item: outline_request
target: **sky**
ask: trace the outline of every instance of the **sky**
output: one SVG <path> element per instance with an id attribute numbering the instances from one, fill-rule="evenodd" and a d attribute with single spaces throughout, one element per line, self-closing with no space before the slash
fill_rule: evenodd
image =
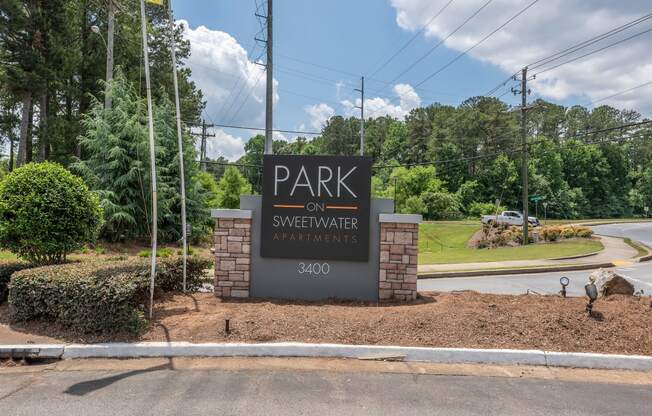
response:
<path id="1" fill-rule="evenodd" d="M 635 109 L 647 116 L 652 113 L 652 55 L 649 50 L 652 33 L 652 17 L 550 63 L 537 61 L 642 17 L 652 11 L 652 4 L 643 0 L 275 0 L 273 13 L 274 43 L 274 129 L 318 132 L 331 115 L 359 116 L 360 78 L 365 76 L 365 117 L 388 115 L 402 119 L 412 108 L 436 103 L 458 105 L 467 98 L 488 93 L 499 86 L 494 95 L 515 106 L 520 98 L 512 95 L 510 88 L 520 86 L 509 77 L 529 64 L 531 99 L 541 98 L 567 106 L 577 104 L 588 106 L 607 104 L 620 108 Z M 191 56 L 186 63 L 193 71 L 192 78 L 203 91 L 207 104 L 204 116 L 209 123 L 263 128 L 265 119 L 265 45 L 254 38 L 264 39 L 266 34 L 255 13 L 266 15 L 266 0 L 177 0 L 173 2 L 176 20 L 185 26 L 185 37 L 191 41 Z M 225 128 L 214 128 L 215 137 L 208 142 L 208 157 L 235 160 L 244 153 L 244 143 L 258 131 Z M 298 136 L 293 133 L 276 133 L 276 138 L 292 141 Z M 647 82 L 651 85 L 619 93 Z"/>

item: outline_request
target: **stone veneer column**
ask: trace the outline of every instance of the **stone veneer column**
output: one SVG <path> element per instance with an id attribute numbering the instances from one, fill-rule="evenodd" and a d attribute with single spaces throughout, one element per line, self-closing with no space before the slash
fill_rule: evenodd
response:
<path id="1" fill-rule="evenodd" d="M 244 298 L 249 297 L 251 259 L 250 261 L 251 243 L 251 210 L 232 210 L 220 209 L 211 211 L 212 216 L 216 222 L 214 234 L 216 259 L 215 266 L 214 292 L 216 297 L 233 297 Z"/>
<path id="2" fill-rule="evenodd" d="M 418 244 L 418 227 L 422 219 L 421 215 L 393 214 L 379 214 L 380 228 L 380 256 L 379 279 L 379 301 L 395 300 L 406 301 L 417 299 L 417 266 Z"/>

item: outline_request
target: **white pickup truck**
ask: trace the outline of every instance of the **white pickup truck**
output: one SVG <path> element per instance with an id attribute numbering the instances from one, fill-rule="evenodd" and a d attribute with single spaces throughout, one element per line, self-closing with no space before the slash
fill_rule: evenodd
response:
<path id="1" fill-rule="evenodd" d="M 496 224 L 523 225 L 523 216 L 520 212 L 514 211 L 504 211 L 499 215 L 484 215 L 481 220 L 483 224 L 487 224 L 491 225 Z M 535 217 L 528 217 L 528 223 L 531 225 L 536 227 L 540 225 L 539 220 Z"/>

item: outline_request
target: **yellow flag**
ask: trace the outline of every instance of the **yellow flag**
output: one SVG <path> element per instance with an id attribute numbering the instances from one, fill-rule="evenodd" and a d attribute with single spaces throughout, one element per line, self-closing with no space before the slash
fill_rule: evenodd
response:
<path id="1" fill-rule="evenodd" d="M 161 7 L 164 3 L 163 0 L 146 0 L 147 3 L 155 4 L 157 5 L 161 5 Z"/>

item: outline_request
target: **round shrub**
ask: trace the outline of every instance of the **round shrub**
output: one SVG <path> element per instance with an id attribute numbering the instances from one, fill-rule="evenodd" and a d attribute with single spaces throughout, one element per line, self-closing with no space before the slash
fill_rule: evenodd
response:
<path id="1" fill-rule="evenodd" d="M 101 225 L 102 212 L 97 196 L 89 191 L 82 179 L 73 175 L 62 166 L 54 163 L 31 163 L 17 169 L 0 182 L 0 247 L 11 251 L 27 261 L 37 264 L 52 264 L 64 262 L 68 253 L 82 248 L 84 244 L 93 241 Z"/>

